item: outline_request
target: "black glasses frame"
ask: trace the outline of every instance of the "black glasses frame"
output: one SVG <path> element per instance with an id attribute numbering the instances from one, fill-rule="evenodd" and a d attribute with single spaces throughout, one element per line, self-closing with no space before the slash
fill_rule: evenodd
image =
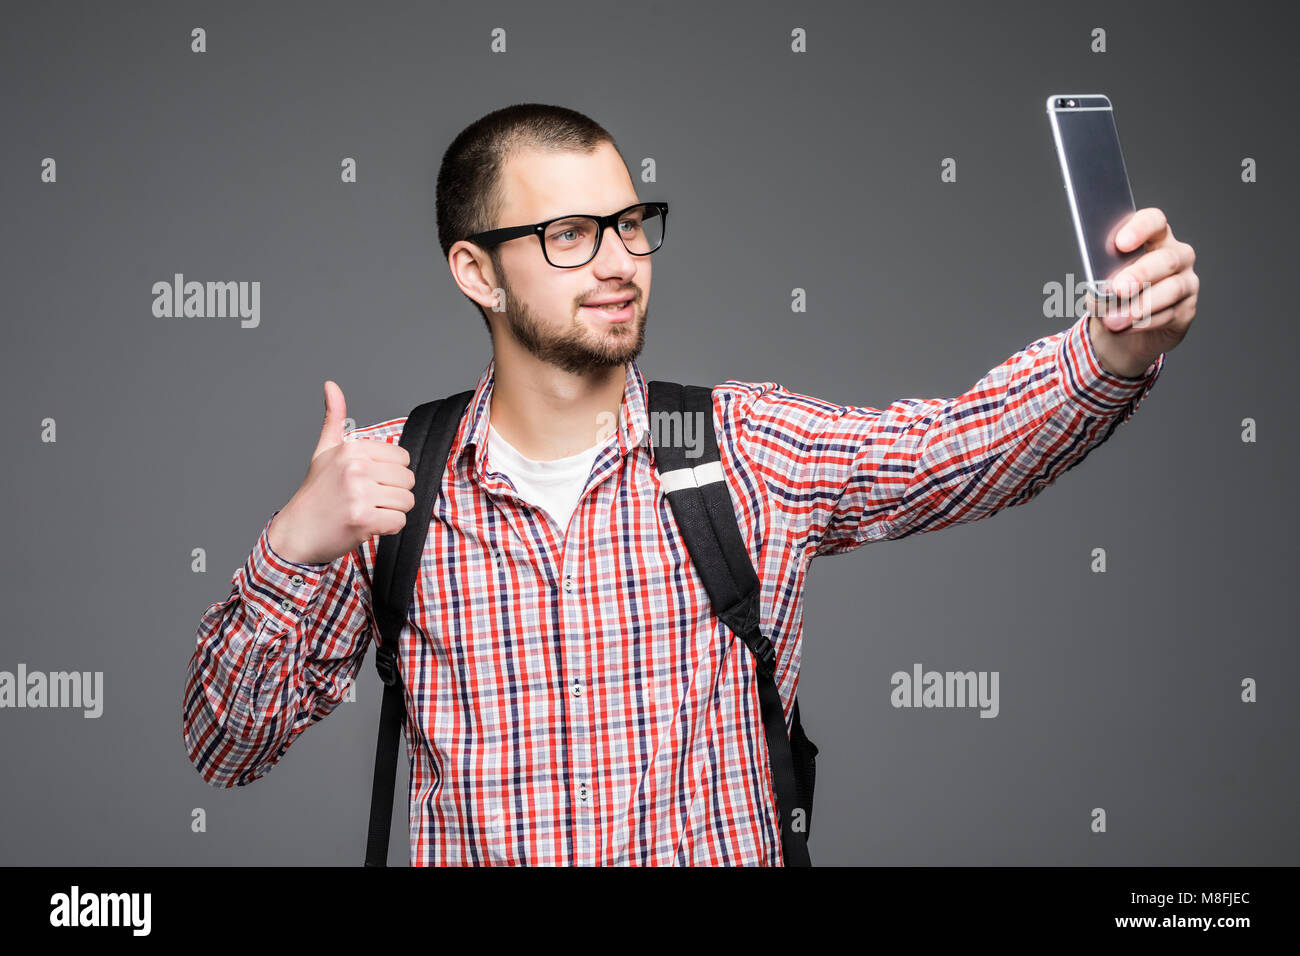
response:
<path id="1" fill-rule="evenodd" d="M 466 241 L 473 242 L 481 246 L 491 246 L 517 238 L 533 235 L 537 237 L 546 261 L 555 268 L 580 268 L 592 260 L 599 251 L 605 230 L 611 226 L 616 227 L 620 217 L 627 212 L 640 206 L 656 207 L 663 220 L 663 232 L 658 246 L 646 253 L 628 252 L 637 256 L 648 256 L 661 248 L 665 237 L 668 206 L 667 202 L 637 202 L 607 216 L 592 214 L 572 214 L 556 217 L 536 224 L 494 229 L 466 237 Z M 590 257 L 582 263 L 566 266 L 557 265 L 549 259 L 544 238 L 545 230 L 556 221 L 584 217 L 598 221 L 597 238 Z"/>

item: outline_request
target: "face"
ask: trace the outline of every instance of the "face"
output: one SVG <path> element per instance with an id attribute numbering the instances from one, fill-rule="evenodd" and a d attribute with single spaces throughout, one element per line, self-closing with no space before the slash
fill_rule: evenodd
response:
<path id="1" fill-rule="evenodd" d="M 548 264 L 536 236 L 523 237 L 496 246 L 502 269 L 495 274 L 495 282 L 503 289 L 505 313 L 493 313 L 491 297 L 484 303 L 490 317 L 503 316 L 505 328 L 523 348 L 540 360 L 574 374 L 620 366 L 638 356 L 644 343 L 653 256 L 634 256 L 628 252 L 611 227 L 606 229 L 595 257 L 583 267 L 563 269 Z M 639 201 L 621 156 L 606 142 L 591 153 L 528 150 L 511 157 L 502 172 L 503 206 L 497 227 L 526 224 L 571 214 L 610 214 Z M 583 304 L 601 298 L 632 296 L 631 318 L 619 320 Z"/>

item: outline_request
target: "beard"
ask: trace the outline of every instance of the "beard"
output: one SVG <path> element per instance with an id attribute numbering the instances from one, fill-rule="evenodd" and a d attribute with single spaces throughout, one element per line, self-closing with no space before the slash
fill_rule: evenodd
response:
<path id="1" fill-rule="evenodd" d="M 612 324 L 596 332 L 580 316 L 575 316 L 566 332 L 554 332 L 535 318 L 521 299 L 513 294 L 503 271 L 498 272 L 507 305 L 505 314 L 511 333 L 523 348 L 539 360 L 569 373 L 578 375 L 622 365 L 635 359 L 643 349 L 648 310 L 625 323 Z M 639 292 L 633 302 L 634 311 L 641 298 Z"/>

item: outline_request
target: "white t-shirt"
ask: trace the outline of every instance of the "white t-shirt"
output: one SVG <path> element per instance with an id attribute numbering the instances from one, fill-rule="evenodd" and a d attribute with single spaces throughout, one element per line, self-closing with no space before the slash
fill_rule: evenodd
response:
<path id="1" fill-rule="evenodd" d="M 526 458 L 500 436 L 489 421 L 489 460 L 491 469 L 506 474 L 514 485 L 520 497 L 531 504 L 542 507 L 552 515 L 561 529 L 565 529 L 576 507 L 599 450 L 618 438 L 616 434 L 573 456 L 553 460 L 539 461 Z"/>

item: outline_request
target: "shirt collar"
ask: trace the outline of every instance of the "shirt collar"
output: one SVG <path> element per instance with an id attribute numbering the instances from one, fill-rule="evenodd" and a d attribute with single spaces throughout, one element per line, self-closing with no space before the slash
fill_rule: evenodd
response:
<path id="1" fill-rule="evenodd" d="M 473 469 L 481 481 L 486 481 L 487 446 L 490 399 L 494 382 L 495 361 L 492 357 L 481 373 L 452 446 L 449 460 L 458 465 L 462 455 L 473 449 Z M 653 444 L 647 440 L 649 429 L 647 386 L 640 369 L 633 359 L 625 363 L 625 384 L 618 419 L 618 440 L 620 455 L 624 456 L 633 448 L 645 443 L 652 466 L 654 461 Z"/>

